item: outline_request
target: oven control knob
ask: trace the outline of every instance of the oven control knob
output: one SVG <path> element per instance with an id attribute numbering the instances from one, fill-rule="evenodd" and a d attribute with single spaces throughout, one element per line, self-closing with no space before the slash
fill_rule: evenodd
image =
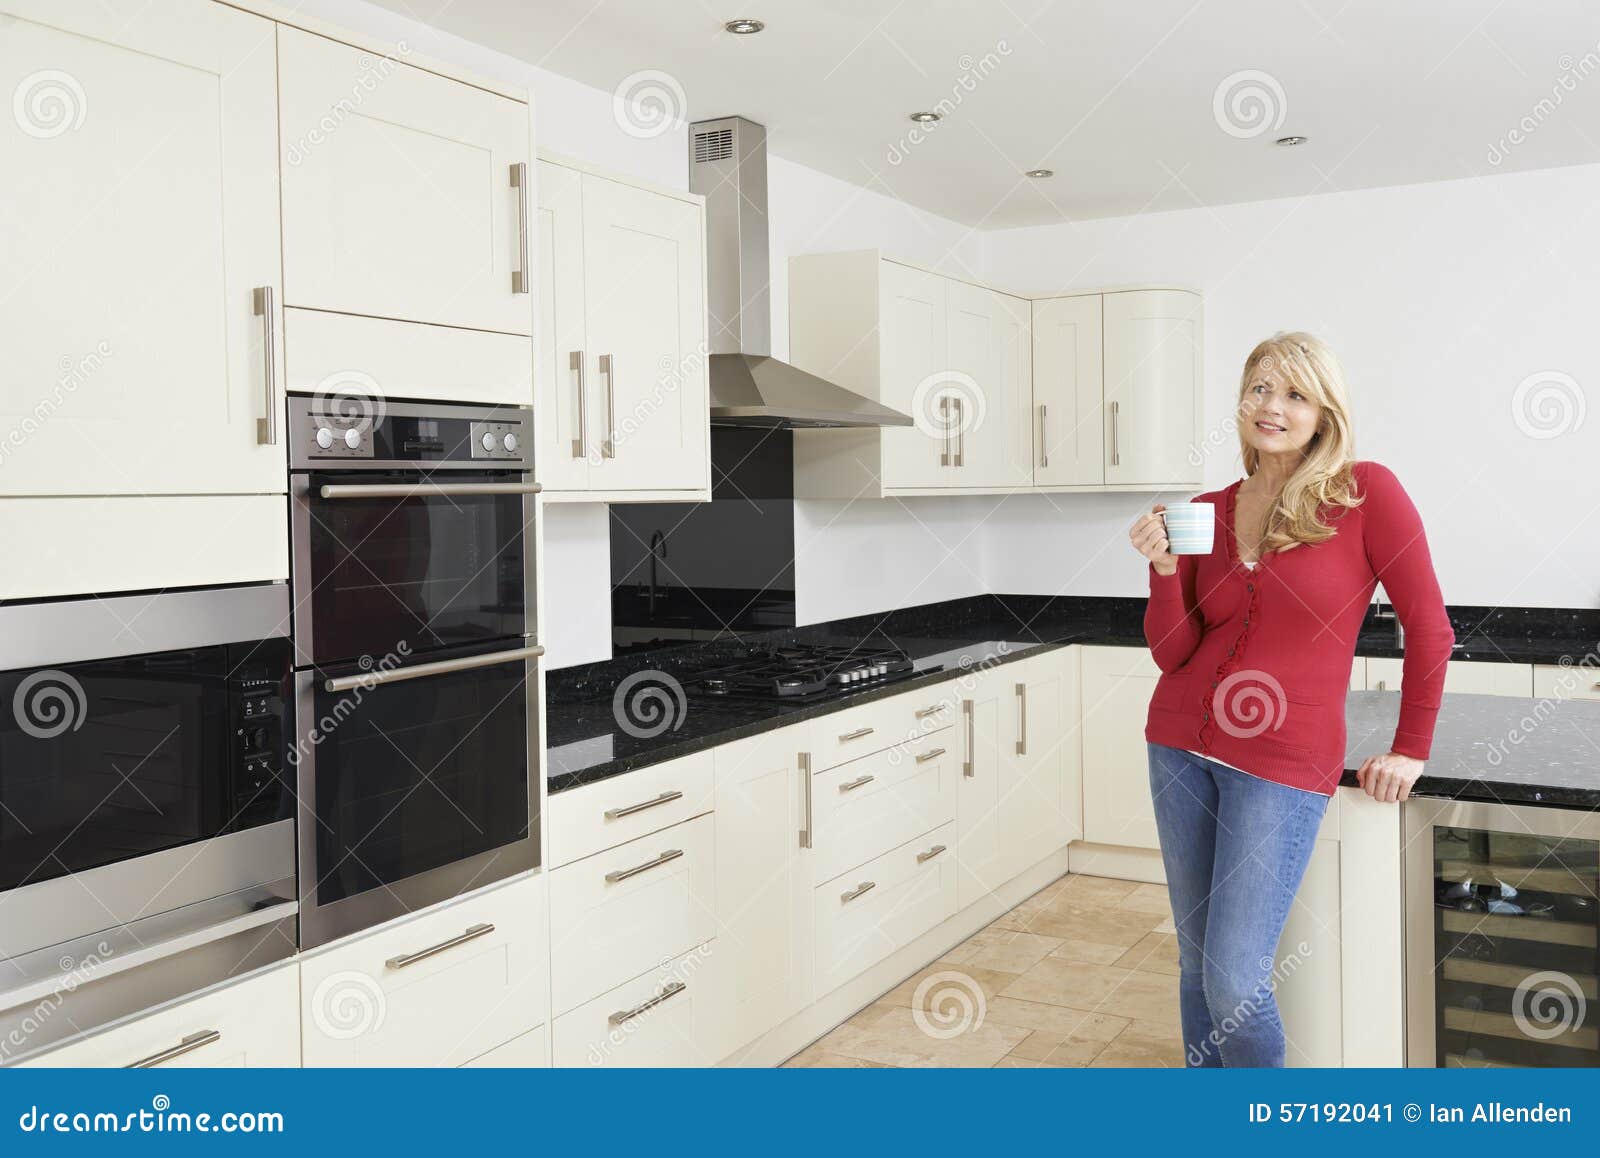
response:
<path id="1" fill-rule="evenodd" d="M 502 444 L 506 453 L 515 453 L 519 445 L 517 437 L 514 433 L 508 433 L 503 436 Z"/>
<path id="2" fill-rule="evenodd" d="M 345 430 L 344 439 L 345 443 L 349 449 L 354 450 L 359 449 L 361 444 L 361 433 L 359 429 L 353 428 Z"/>
<path id="3" fill-rule="evenodd" d="M 315 436 L 316 444 L 322 449 L 326 450 L 331 448 L 333 444 L 334 438 L 332 431 L 326 427 L 319 427 L 316 432 Z"/>
<path id="4" fill-rule="evenodd" d="M 493 452 L 496 448 L 496 439 L 492 433 L 486 432 L 482 435 L 481 442 L 484 452 Z"/>

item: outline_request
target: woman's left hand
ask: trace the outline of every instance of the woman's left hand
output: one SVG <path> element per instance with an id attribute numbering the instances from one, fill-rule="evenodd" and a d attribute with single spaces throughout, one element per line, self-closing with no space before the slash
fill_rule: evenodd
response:
<path id="1" fill-rule="evenodd" d="M 1357 779 L 1368 795 L 1381 802 L 1396 803 L 1408 799 L 1412 787 L 1423 771 L 1424 762 L 1392 751 L 1383 755 L 1368 757 L 1357 772 Z"/>

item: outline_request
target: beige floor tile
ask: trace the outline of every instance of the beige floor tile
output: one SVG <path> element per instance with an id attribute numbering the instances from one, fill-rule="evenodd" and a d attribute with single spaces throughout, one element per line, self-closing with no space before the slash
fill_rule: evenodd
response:
<path id="1" fill-rule="evenodd" d="M 1113 878 L 1084 875 L 1069 875 L 1065 880 L 1059 895 L 1082 902 L 1105 903 L 1116 903 L 1140 887 L 1140 883 Z"/>
<path id="2" fill-rule="evenodd" d="M 1067 960 L 1101 964 L 1113 964 L 1128 951 L 1121 946 L 1081 940 L 1064 940 L 1049 956 Z"/>
<path id="3" fill-rule="evenodd" d="M 1018 1058 L 1008 1055 L 995 1062 L 991 1068 L 1047 1068 L 1045 1063 Z"/>
<path id="4" fill-rule="evenodd" d="M 1130 948 L 1113 963 L 1118 966 L 1178 976 L 1180 971 L 1179 967 L 1177 939 L 1175 935 L 1151 933 Z"/>
<path id="5" fill-rule="evenodd" d="M 1007 1056 L 1049 1065 L 1067 1067 L 1085 1067 L 1106 1047 L 1106 1042 L 1083 1038 L 1071 1037 L 1062 1038 L 1052 1034 L 1037 1031 L 1032 1033 Z"/>
<path id="6" fill-rule="evenodd" d="M 1166 920 L 1156 927 L 1153 931 L 1159 933 L 1176 934 L 1176 927 L 1174 919 L 1169 916 Z"/>
<path id="7" fill-rule="evenodd" d="M 958 956 L 948 953 L 943 960 L 951 964 L 1012 973 L 1022 973 L 1050 954 L 1061 945 L 1062 940 L 1009 929 L 998 929 L 991 927 L 981 931 L 958 948 L 964 951 Z"/>
<path id="8" fill-rule="evenodd" d="M 1172 910 L 1167 885 L 1143 883 L 1138 885 L 1118 902 L 1119 907 L 1132 912 L 1149 913 L 1155 914 L 1163 918 L 1171 918 Z"/>
<path id="9" fill-rule="evenodd" d="M 1178 1023 L 1178 978 L 1140 970 L 1046 958 L 1002 990 L 1002 996 L 1048 1003 L 1135 1019 L 1145 1019 L 1174 1025 Z"/>
<path id="10" fill-rule="evenodd" d="M 1030 918 L 1026 924 L 1027 931 L 1042 936 L 1115 945 L 1125 949 L 1136 943 L 1158 923 L 1160 918 L 1156 915 L 1103 906 L 1092 906 L 1070 903 L 1065 899 L 1059 899 Z"/>
<path id="11" fill-rule="evenodd" d="M 880 1005 L 909 1008 L 913 1003 L 917 990 L 928 982 L 923 992 L 922 1003 L 924 1010 L 941 1001 L 959 1001 L 963 993 L 970 995 L 981 992 L 984 1002 L 992 1001 L 1002 989 L 1018 978 L 1018 974 L 961 965 L 952 965 L 939 961 L 923 969 L 877 1000 Z M 939 980 L 931 981 L 937 975 Z"/>
<path id="12" fill-rule="evenodd" d="M 984 1021 L 948 1037 L 928 1032 L 910 1008 L 903 1008 L 885 1016 L 869 1027 L 840 1026 L 819 1043 L 825 1051 L 899 1067 L 988 1067 L 1009 1054 L 1028 1034 L 1028 1030 Z"/>
<path id="13" fill-rule="evenodd" d="M 1182 1068 L 1184 1064 L 1184 1052 L 1180 1033 L 1175 1023 L 1135 1020 L 1109 1044 L 1105 1046 L 1090 1064 L 1096 1067 L 1159 1067 Z"/>
<path id="14" fill-rule="evenodd" d="M 1017 1026 L 1059 1038 L 1076 1037 L 1105 1043 L 1113 1039 L 1130 1024 L 1130 1019 L 1108 1014 L 1092 1012 L 1048 1003 L 999 996 L 988 1004 L 987 1020 L 997 1023 Z"/>
<path id="15" fill-rule="evenodd" d="M 823 1049 L 818 1045 L 813 1045 L 782 1064 L 787 1068 L 888 1068 L 881 1063 L 830 1052 Z"/>

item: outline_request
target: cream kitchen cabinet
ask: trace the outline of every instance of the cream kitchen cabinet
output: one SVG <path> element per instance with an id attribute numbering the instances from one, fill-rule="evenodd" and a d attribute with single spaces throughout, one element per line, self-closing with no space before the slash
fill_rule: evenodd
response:
<path id="1" fill-rule="evenodd" d="M 402 49 L 385 56 L 295 28 L 280 27 L 278 46 L 285 302 L 292 307 L 531 336 L 533 317 L 529 256 L 531 137 L 527 104 L 408 64 Z"/>
<path id="2" fill-rule="evenodd" d="M 1202 394 L 1202 305 L 1198 294 L 1182 290 L 1142 289 L 1034 301 L 1034 361 L 1035 483 L 1042 487 L 1096 487 L 1127 490 L 1197 487 L 1202 479 L 1199 455 Z"/>
<path id="3" fill-rule="evenodd" d="M 1448 693 L 1457 693 L 1527 697 L 1534 695 L 1534 670 L 1531 665 L 1510 663 L 1462 661 L 1447 661 L 1444 690 Z M 1399 692 L 1402 688 L 1403 659 L 1387 657 L 1366 658 L 1366 688 L 1370 690 Z"/>
<path id="4" fill-rule="evenodd" d="M 1543 665 L 1535 666 L 1533 670 L 1533 695 L 1538 698 L 1600 700 L 1600 672 L 1591 666 L 1575 664 L 1571 666 Z"/>
<path id="5" fill-rule="evenodd" d="M 680 501 L 709 498 L 709 408 L 704 201 L 697 195 L 644 187 L 569 163 L 545 158 L 538 165 L 537 235 L 539 240 L 540 332 L 536 379 L 541 419 L 536 468 L 548 501 Z"/>
<path id="6" fill-rule="evenodd" d="M 1144 735 L 1148 709 L 1160 672 L 1146 648 L 1086 646 L 1081 649 L 1083 839 L 1098 844 L 1154 849 L 1159 847 L 1149 780 L 1147 749 Z"/>
<path id="7" fill-rule="evenodd" d="M 91 3 L 0 0 L 0 78 L 15 107 L 0 127 L 0 170 L 7 174 L 7 211 L 0 215 L 1 344 L 7 361 L 0 396 L 0 491 L 11 507 L 4 528 L 12 556 L 30 559 L 25 578 L 7 577 L 0 598 L 24 598 L 110 590 L 132 576 L 148 588 L 287 577 L 280 552 L 248 551 L 241 566 L 206 562 L 211 525 L 185 496 L 257 496 L 213 503 L 205 516 L 229 522 L 229 542 L 282 539 L 283 501 L 259 497 L 285 492 L 285 456 L 280 433 L 280 246 L 273 22 L 206 0 L 173 0 L 127 12 Z M 75 535 L 107 519 L 133 531 L 135 558 L 105 558 L 102 545 Z"/>

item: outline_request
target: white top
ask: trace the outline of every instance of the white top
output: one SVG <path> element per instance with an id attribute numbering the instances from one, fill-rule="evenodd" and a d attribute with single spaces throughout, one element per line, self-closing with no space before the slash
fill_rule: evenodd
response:
<path id="1" fill-rule="evenodd" d="M 1252 570 L 1256 565 L 1258 561 L 1245 561 L 1241 560 L 1244 566 Z"/>

